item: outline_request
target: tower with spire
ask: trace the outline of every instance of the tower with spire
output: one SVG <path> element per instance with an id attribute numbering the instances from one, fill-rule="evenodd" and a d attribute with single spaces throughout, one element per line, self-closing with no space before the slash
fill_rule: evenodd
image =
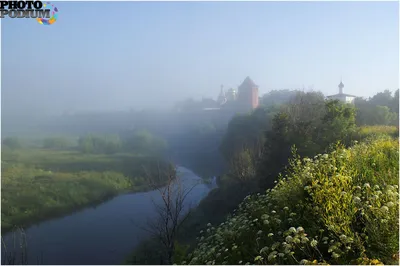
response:
<path id="1" fill-rule="evenodd" d="M 224 105 L 227 101 L 227 99 L 225 93 L 223 89 L 223 85 L 221 85 L 220 93 L 218 97 L 217 101 L 219 105 Z"/>
<path id="2" fill-rule="evenodd" d="M 342 80 L 341 78 L 340 84 L 338 86 L 339 90 L 339 94 L 343 94 L 344 83 L 343 85 Z"/>
<path id="3" fill-rule="evenodd" d="M 339 93 L 334 95 L 327 96 L 327 99 L 334 100 L 338 100 L 345 103 L 349 103 L 353 104 L 356 97 L 356 96 L 348 94 L 343 93 L 344 83 L 343 85 L 342 78 L 338 86 L 339 90 Z"/>

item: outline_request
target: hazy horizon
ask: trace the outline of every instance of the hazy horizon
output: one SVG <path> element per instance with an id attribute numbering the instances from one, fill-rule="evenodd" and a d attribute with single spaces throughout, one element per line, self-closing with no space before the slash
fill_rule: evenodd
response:
<path id="1" fill-rule="evenodd" d="M 260 87 L 260 95 L 276 89 L 312 88 L 328 95 L 337 93 L 337 86 L 342 78 L 345 92 L 366 98 L 386 89 L 393 91 L 398 88 L 399 76 L 399 49 L 398 2 L 112 2 L 55 2 L 60 14 L 57 22 L 49 26 L 40 25 L 32 19 L 2 19 L 2 115 L 62 113 L 66 111 L 98 111 L 152 108 L 168 108 L 176 102 L 189 98 L 200 99 L 204 97 L 216 99 L 222 83 L 227 88 L 239 86 L 246 76 L 250 76 Z"/>

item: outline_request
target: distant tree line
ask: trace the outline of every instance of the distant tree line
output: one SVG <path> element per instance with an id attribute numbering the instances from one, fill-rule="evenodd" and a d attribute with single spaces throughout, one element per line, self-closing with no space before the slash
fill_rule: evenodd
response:
<path id="1" fill-rule="evenodd" d="M 357 110 L 356 115 L 356 121 L 357 125 L 394 125 L 398 126 L 399 120 L 399 90 L 396 90 L 393 96 L 389 90 L 384 90 L 386 91 L 378 93 L 369 99 L 355 98 L 355 105 Z"/>
<path id="2" fill-rule="evenodd" d="M 86 153 L 96 153 L 113 154 L 119 152 L 132 152 L 140 154 L 157 154 L 161 155 L 167 148 L 167 144 L 165 140 L 161 138 L 157 137 L 153 135 L 149 132 L 145 130 L 140 130 L 132 133 L 132 135 L 125 139 L 121 139 L 118 135 L 110 135 L 102 136 L 90 134 L 80 137 L 78 143 L 78 148 L 81 152 Z"/>
<path id="3" fill-rule="evenodd" d="M 152 134 L 148 131 L 144 130 L 138 130 L 130 133 L 125 139 L 117 135 L 103 135 L 90 133 L 79 137 L 78 142 L 74 141 L 70 138 L 64 137 L 49 137 L 42 140 L 42 148 L 47 149 L 54 149 L 59 150 L 74 149 L 87 154 L 113 154 L 121 152 L 125 152 L 141 154 L 156 155 L 163 155 L 167 148 L 167 142 L 163 139 Z M 16 137 L 7 137 L 2 140 L 2 147 L 13 150 L 26 147 L 25 143 Z"/>

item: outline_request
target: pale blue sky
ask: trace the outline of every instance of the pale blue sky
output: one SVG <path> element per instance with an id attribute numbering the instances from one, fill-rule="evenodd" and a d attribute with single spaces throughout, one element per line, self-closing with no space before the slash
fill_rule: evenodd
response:
<path id="1" fill-rule="evenodd" d="M 31 112 L 75 110 L 101 110 L 167 106 L 186 98 L 217 97 L 221 83 L 227 87 L 237 87 L 248 74 L 259 85 L 262 94 L 272 89 L 311 86 L 327 94 L 335 94 L 342 75 L 345 92 L 362 96 L 370 96 L 385 89 L 397 90 L 399 79 L 399 43 L 398 2 L 125 2 L 54 2 L 59 10 L 59 20 L 52 26 L 39 25 L 34 19 L 2 19 L 2 100 L 3 112 L 32 110 Z"/>

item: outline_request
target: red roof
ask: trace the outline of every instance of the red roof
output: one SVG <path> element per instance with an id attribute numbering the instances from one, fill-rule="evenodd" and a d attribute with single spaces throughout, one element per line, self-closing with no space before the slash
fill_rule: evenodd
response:
<path id="1" fill-rule="evenodd" d="M 249 76 L 247 77 L 246 77 L 242 84 L 241 83 L 240 87 L 245 87 L 249 88 L 258 87 Z"/>

